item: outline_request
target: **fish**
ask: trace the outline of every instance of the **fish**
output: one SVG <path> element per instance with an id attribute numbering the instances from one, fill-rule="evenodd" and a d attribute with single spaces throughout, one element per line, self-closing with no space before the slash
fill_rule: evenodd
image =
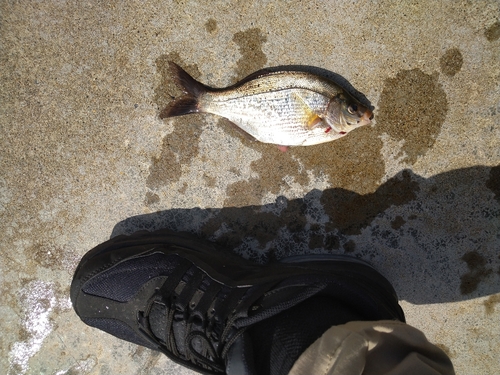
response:
<path id="1" fill-rule="evenodd" d="M 195 113 L 208 113 L 224 117 L 258 141 L 277 145 L 280 150 L 285 151 L 291 146 L 311 146 L 339 139 L 357 128 L 370 124 L 373 117 L 371 110 L 352 97 L 343 87 L 324 77 L 304 71 L 262 69 L 252 74 L 233 85 L 225 88 L 214 88 L 197 81 L 176 63 L 169 61 L 169 69 L 173 80 L 184 94 L 171 102 L 160 113 L 160 118 L 163 119 Z"/>

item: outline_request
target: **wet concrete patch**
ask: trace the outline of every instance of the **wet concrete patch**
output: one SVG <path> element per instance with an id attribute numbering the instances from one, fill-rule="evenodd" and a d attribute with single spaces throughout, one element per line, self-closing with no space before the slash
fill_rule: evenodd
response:
<path id="1" fill-rule="evenodd" d="M 330 218 L 330 222 L 327 226 L 327 231 L 337 227 L 342 233 L 350 235 L 360 234 L 362 229 L 369 225 L 375 217 L 383 212 L 392 205 L 403 205 L 416 198 L 416 194 L 420 189 L 418 183 L 413 181 L 409 172 L 403 171 L 401 175 L 390 180 L 381 186 L 376 192 L 363 195 L 356 194 L 351 191 L 340 189 L 336 189 L 326 190 L 321 197 L 321 202 L 327 214 Z"/>
<path id="2" fill-rule="evenodd" d="M 353 253 L 356 249 L 356 245 L 354 241 L 352 240 L 350 240 L 346 242 L 343 247 L 345 252 L 348 253 Z"/>
<path id="3" fill-rule="evenodd" d="M 206 186 L 210 188 L 214 188 L 216 185 L 216 178 L 212 176 L 210 176 L 206 174 L 204 174 L 203 177 L 206 183 Z"/>
<path id="4" fill-rule="evenodd" d="M 400 229 L 406 222 L 402 217 L 398 215 L 398 216 L 394 217 L 396 218 L 391 222 L 391 227 L 396 230 Z"/>
<path id="5" fill-rule="evenodd" d="M 29 251 L 33 256 L 35 262 L 44 267 L 54 269 L 65 269 L 64 264 L 67 263 L 67 255 L 64 249 L 59 248 L 52 245 L 44 244 L 37 244 Z"/>
<path id="6" fill-rule="evenodd" d="M 212 34 L 214 34 L 217 30 L 218 27 L 217 24 L 216 20 L 212 18 L 209 18 L 205 24 L 206 31 Z"/>
<path id="7" fill-rule="evenodd" d="M 24 263 L 28 275 L 32 275 L 36 274 L 36 270 L 42 268 L 53 271 L 65 271 L 68 275 L 72 274 L 79 258 L 72 249 L 64 248 L 48 241 L 43 241 L 41 240 L 28 247 L 24 252 L 28 255 Z"/>
<path id="8" fill-rule="evenodd" d="M 145 206 L 150 206 L 160 202 L 160 197 L 156 194 L 151 192 L 147 192 L 145 196 L 145 198 L 144 203 L 147 205 Z"/>
<path id="9" fill-rule="evenodd" d="M 453 358 L 456 356 L 455 352 L 452 352 L 449 347 L 441 343 L 435 343 L 435 345 L 445 352 L 448 357 Z"/>
<path id="10" fill-rule="evenodd" d="M 156 189 L 160 187 L 179 180 L 182 173 L 182 165 L 189 165 L 192 159 L 198 155 L 198 151 L 199 135 L 201 131 L 200 125 L 183 118 L 175 123 L 175 130 L 163 138 L 160 155 L 152 158 L 149 175 L 146 181 L 146 186 L 152 189 Z"/>
<path id="11" fill-rule="evenodd" d="M 237 62 L 236 75 L 236 80 L 239 80 L 254 72 L 264 67 L 267 62 L 267 58 L 262 49 L 262 45 L 267 41 L 267 37 L 262 32 L 259 28 L 254 28 L 243 31 L 234 34 L 233 41 L 239 46 L 239 50 L 242 56 Z"/>
<path id="12" fill-rule="evenodd" d="M 491 315 L 494 313 L 496 305 L 498 305 L 500 302 L 500 294 L 496 294 L 489 297 L 484 303 L 486 315 Z"/>
<path id="13" fill-rule="evenodd" d="M 489 178 L 486 183 L 486 187 L 492 191 L 495 195 L 495 199 L 500 203 L 500 165 L 491 168 L 489 174 Z"/>
<path id="14" fill-rule="evenodd" d="M 174 124 L 175 127 L 173 132 L 165 136 L 162 142 L 162 147 L 159 156 L 153 157 L 151 161 L 150 172 L 145 185 L 152 189 L 158 188 L 172 182 L 178 181 L 181 176 L 182 170 L 181 166 L 187 164 L 198 155 L 199 137 L 201 130 L 200 119 L 199 115 L 193 115 L 189 116 L 182 116 L 175 119 Z M 182 91 L 176 85 L 171 78 L 167 62 L 172 61 L 178 64 L 195 78 L 199 78 L 201 74 L 198 69 L 197 65 L 188 65 L 184 63 L 177 52 L 163 55 L 156 59 L 157 70 L 161 77 L 159 85 L 155 89 L 154 101 L 157 105 L 159 111 L 166 107 L 176 97 L 183 95 Z M 150 201 L 147 196 L 145 201 Z"/>
<path id="15" fill-rule="evenodd" d="M 463 58 L 460 50 L 456 48 L 453 48 L 446 51 L 440 59 L 440 63 L 441 71 L 446 75 L 452 77 L 460 71 L 463 64 Z"/>
<path id="16" fill-rule="evenodd" d="M 469 272 L 461 276 L 460 290 L 463 295 L 472 293 L 477 290 L 479 283 L 482 281 L 494 271 L 486 266 L 488 262 L 486 258 L 477 251 L 472 251 L 465 254 L 461 259 L 466 262 L 469 269 Z"/>
<path id="17" fill-rule="evenodd" d="M 445 120 L 448 109 L 448 104 L 445 92 L 438 81 L 438 74 L 428 75 L 418 69 L 400 71 L 394 78 L 388 78 L 385 82 L 384 88 L 380 98 L 378 115 L 376 116 L 378 132 L 385 132 L 395 139 L 405 141 L 402 150 L 407 155 L 405 159 L 407 163 L 415 163 L 419 156 L 423 156 L 433 145 Z"/>
<path id="18" fill-rule="evenodd" d="M 496 21 L 496 22 L 485 30 L 484 34 L 488 41 L 492 42 L 498 40 L 500 37 L 500 21 Z"/>
<path id="19" fill-rule="evenodd" d="M 275 239 L 280 229 L 284 227 L 292 233 L 296 233 L 298 237 L 296 239 L 298 244 L 302 240 L 301 235 L 308 221 L 305 216 L 306 204 L 300 199 L 289 201 L 282 197 L 276 204 L 282 208 L 278 216 L 277 213 L 262 211 L 259 206 L 249 206 L 241 208 L 229 207 L 223 209 L 214 217 L 209 220 L 204 224 L 201 232 L 204 236 L 209 237 L 222 228 L 228 228 L 217 237 L 217 242 L 229 248 L 234 248 L 240 246 L 246 238 L 250 237 L 259 242 L 259 246 L 263 247 L 269 242 Z M 275 258 L 272 248 L 268 253 L 262 254 L 267 260 Z"/>
<path id="20" fill-rule="evenodd" d="M 224 130 L 232 136 L 239 137 L 243 144 L 262 153 L 261 158 L 251 163 L 251 169 L 258 174 L 259 178 L 251 178 L 247 181 L 237 183 L 229 186 L 226 192 L 228 198 L 224 205 L 233 206 L 240 206 L 260 203 L 262 194 L 256 196 L 255 193 L 269 193 L 278 194 L 281 189 L 289 188 L 284 178 L 291 178 L 295 182 L 302 185 L 306 185 L 311 182 L 309 172 L 317 176 L 322 174 L 332 186 L 351 190 L 361 194 L 372 192 L 376 190 L 385 172 L 384 164 L 379 153 L 382 147 L 382 141 L 373 135 L 374 128 L 366 127 L 357 129 L 345 137 L 329 143 L 306 147 L 293 147 L 283 154 L 275 145 L 266 144 L 246 139 L 229 126 L 224 126 Z"/>
<path id="21" fill-rule="evenodd" d="M 252 178 L 248 181 L 239 181 L 232 184 L 228 186 L 225 193 L 227 197 L 224 202 L 223 207 L 241 207 L 247 205 L 257 205 L 261 203 L 263 197 L 266 193 L 266 187 L 261 183 L 261 179 L 256 179 Z M 279 179 L 276 184 L 279 185 Z"/>
<path id="22" fill-rule="evenodd" d="M 372 222 L 375 217 L 383 212 L 392 205 L 403 205 L 416 198 L 416 194 L 420 189 L 418 183 L 412 179 L 411 172 L 404 172 L 379 187 L 376 192 L 363 195 L 340 188 L 324 190 L 320 195 L 318 191 L 312 191 L 302 199 L 289 200 L 280 196 L 274 204 L 259 206 L 257 202 L 253 206 L 237 207 L 225 207 L 203 225 L 202 232 L 207 237 L 223 228 L 222 233 L 217 237 L 217 241 L 229 247 L 234 248 L 240 246 L 245 238 L 250 236 L 260 243 L 259 247 L 264 247 L 269 242 L 276 238 L 278 232 L 284 228 L 290 232 L 291 243 L 295 243 L 298 249 L 305 240 L 309 249 L 322 248 L 328 250 L 336 250 L 342 247 L 345 252 L 354 252 L 357 244 L 352 240 L 346 240 L 344 236 L 358 234 Z M 318 198 L 325 214 L 329 217 L 329 221 L 321 225 L 311 224 L 307 217 L 311 216 L 313 210 L 311 203 Z M 234 195 L 248 193 L 249 195 L 263 193 L 258 191 L 245 191 L 251 185 L 242 182 L 238 184 L 239 192 L 233 191 Z M 263 254 L 263 256 L 277 257 L 277 254 Z M 260 201 L 261 196 L 257 195 L 256 202 Z M 232 188 L 237 189 L 235 183 Z"/>

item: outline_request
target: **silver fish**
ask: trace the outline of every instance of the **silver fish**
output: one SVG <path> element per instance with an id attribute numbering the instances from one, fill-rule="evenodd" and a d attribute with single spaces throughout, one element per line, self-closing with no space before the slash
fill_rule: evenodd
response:
<path id="1" fill-rule="evenodd" d="M 284 152 L 287 146 L 305 146 L 318 144 L 338 139 L 358 127 L 370 124 L 372 112 L 348 94 L 345 90 L 335 83 L 315 74 L 299 71 L 279 71 L 261 70 L 254 73 L 232 86 L 220 89 L 209 87 L 197 81 L 175 63 L 169 62 L 170 71 L 175 82 L 186 94 L 172 102 L 160 113 L 160 118 L 165 118 L 200 112 L 215 114 L 226 118 L 259 141 L 278 145 Z"/>

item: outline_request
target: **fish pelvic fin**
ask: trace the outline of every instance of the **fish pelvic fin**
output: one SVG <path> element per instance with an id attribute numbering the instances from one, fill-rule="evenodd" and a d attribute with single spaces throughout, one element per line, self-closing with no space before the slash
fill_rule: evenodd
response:
<path id="1" fill-rule="evenodd" d="M 161 119 L 193 113 L 200 112 L 199 101 L 200 96 L 211 89 L 199 82 L 189 75 L 187 72 L 174 62 L 170 61 L 168 63 L 172 78 L 177 85 L 184 91 L 185 95 L 171 102 L 160 114 Z"/>

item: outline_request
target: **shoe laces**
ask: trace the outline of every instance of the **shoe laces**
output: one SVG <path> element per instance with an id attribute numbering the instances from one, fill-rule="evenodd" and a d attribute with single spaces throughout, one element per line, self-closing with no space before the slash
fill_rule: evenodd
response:
<path id="1" fill-rule="evenodd" d="M 231 346 L 245 332 L 245 327 L 239 327 L 235 324 L 238 319 L 244 316 L 252 301 L 248 299 L 248 288 L 230 288 L 210 278 L 202 271 L 187 261 L 178 266 L 151 298 L 145 312 L 140 312 L 139 321 L 141 328 L 147 332 L 150 337 L 154 337 L 161 344 L 162 350 L 181 360 L 185 364 L 191 363 L 205 369 L 225 374 L 225 359 Z M 166 316 L 164 340 L 153 333 L 150 324 L 150 317 L 152 310 L 160 308 Z"/>

